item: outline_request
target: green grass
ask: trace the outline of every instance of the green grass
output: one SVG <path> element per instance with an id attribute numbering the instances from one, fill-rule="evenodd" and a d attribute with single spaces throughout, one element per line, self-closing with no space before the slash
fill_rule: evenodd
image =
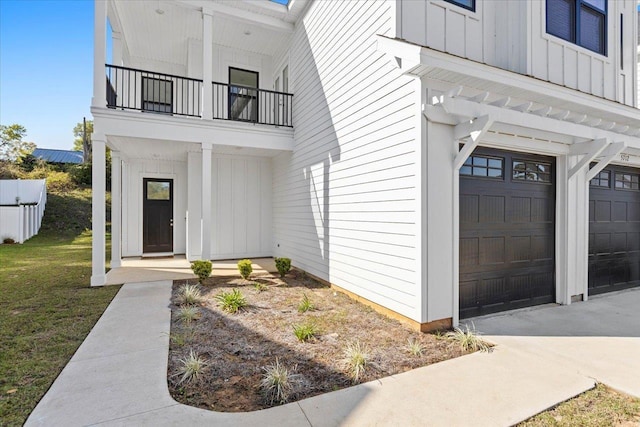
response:
<path id="1" fill-rule="evenodd" d="M 599 383 L 595 388 L 584 393 L 534 417 L 520 424 L 521 427 L 564 426 L 575 426 L 596 427 L 607 426 L 640 425 L 640 399 L 633 398 L 616 392 Z"/>
<path id="2" fill-rule="evenodd" d="M 38 235 L 21 245 L 0 245 L 0 375 L 0 425 L 21 425 L 79 346 L 117 292 L 119 287 L 90 288 L 91 264 L 91 234 L 84 229 L 90 224 L 90 190 L 76 190 L 63 194 L 49 194 L 43 225 Z"/>

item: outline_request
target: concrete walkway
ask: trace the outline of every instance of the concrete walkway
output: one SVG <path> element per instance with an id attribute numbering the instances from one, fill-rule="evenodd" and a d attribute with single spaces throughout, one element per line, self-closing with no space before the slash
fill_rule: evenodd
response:
<path id="1" fill-rule="evenodd" d="M 597 373 L 607 374 L 604 378 L 613 378 L 618 366 L 604 362 L 594 371 L 583 369 L 576 360 L 551 353 L 545 344 L 524 344 L 509 334 L 499 335 L 500 317 L 479 319 L 475 326 L 491 328 L 499 345 L 490 353 L 477 353 L 353 387 L 270 409 L 247 413 L 216 413 L 179 404 L 169 396 L 166 378 L 170 323 L 169 299 L 171 292 L 171 281 L 132 283 L 123 286 L 92 331 L 28 419 L 26 426 L 41 425 L 122 425 L 143 426 L 147 425 L 294 426 L 369 426 L 373 425 L 434 426 L 503 426 L 512 425 L 592 387 Z M 616 346 L 621 359 L 637 357 L 637 327 L 633 336 L 620 333 L 618 338 L 632 342 L 628 348 Z M 622 366 L 621 376 L 637 376 L 636 364 Z M 619 329 L 630 329 L 633 325 L 625 323 Z M 591 302 L 565 308 L 588 306 Z M 527 316 L 537 317 L 532 310 Z M 572 347 L 564 344 L 553 348 Z"/>

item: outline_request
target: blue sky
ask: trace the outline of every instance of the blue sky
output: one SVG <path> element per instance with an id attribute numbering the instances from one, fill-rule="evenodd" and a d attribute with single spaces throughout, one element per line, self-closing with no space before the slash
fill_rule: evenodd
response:
<path id="1" fill-rule="evenodd" d="M 17 123 L 26 127 L 27 133 L 25 140 L 35 142 L 39 147 L 48 148 L 71 149 L 73 145 L 73 127 L 85 117 L 91 120 L 90 107 L 92 94 L 93 0 L 0 0 L 0 124 L 7 125 Z"/>

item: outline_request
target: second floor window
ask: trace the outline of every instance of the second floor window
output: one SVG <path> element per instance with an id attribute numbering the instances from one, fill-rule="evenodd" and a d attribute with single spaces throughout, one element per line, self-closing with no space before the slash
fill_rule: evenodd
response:
<path id="1" fill-rule="evenodd" d="M 598 53 L 606 55 L 607 13 L 607 0 L 546 0 L 546 32 L 550 34 Z"/>
<path id="2" fill-rule="evenodd" d="M 147 77 L 142 77 L 142 90 L 143 110 L 155 112 L 170 113 L 173 111 L 173 81 Z"/>
<path id="3" fill-rule="evenodd" d="M 466 9 L 468 9 L 472 11 L 475 11 L 475 0 L 446 0 L 447 2 L 455 4 Z"/>

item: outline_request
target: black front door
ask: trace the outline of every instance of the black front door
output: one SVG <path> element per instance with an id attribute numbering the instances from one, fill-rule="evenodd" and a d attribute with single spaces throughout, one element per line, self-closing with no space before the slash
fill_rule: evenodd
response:
<path id="1" fill-rule="evenodd" d="M 555 299 L 554 275 L 555 269 L 555 158 L 477 148 L 460 170 L 460 277 L 459 281 L 460 317 L 463 318 L 551 302 Z"/>
<path id="2" fill-rule="evenodd" d="M 144 178 L 143 183 L 143 253 L 173 253 L 173 180 L 169 179 Z"/>

